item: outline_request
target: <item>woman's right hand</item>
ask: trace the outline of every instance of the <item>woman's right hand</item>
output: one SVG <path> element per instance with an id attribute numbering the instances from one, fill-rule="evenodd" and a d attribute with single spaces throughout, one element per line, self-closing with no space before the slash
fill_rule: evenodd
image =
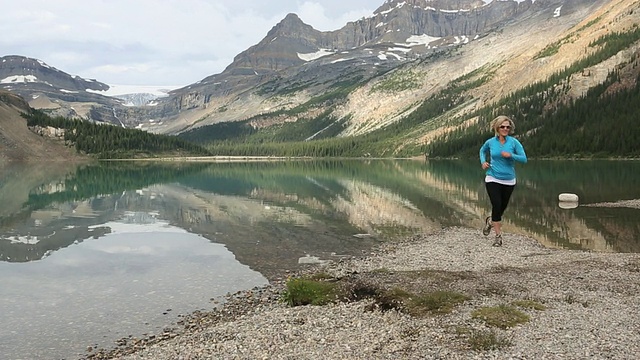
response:
<path id="1" fill-rule="evenodd" d="M 491 166 L 490 165 L 488 162 L 483 162 L 482 165 L 482 169 L 486 170 L 487 169 Z"/>

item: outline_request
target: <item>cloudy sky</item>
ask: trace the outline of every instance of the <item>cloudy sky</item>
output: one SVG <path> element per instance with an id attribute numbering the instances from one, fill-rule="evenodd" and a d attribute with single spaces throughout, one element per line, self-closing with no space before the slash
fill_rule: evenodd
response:
<path id="1" fill-rule="evenodd" d="M 0 55 L 20 55 L 38 59 L 64 72 L 113 85 L 158 85 L 181 86 L 196 82 L 207 76 L 222 72 L 233 60 L 234 56 L 262 40 L 270 29 L 290 13 L 295 13 L 306 23 L 319 30 L 326 31 L 339 29 L 347 23 L 372 14 L 374 10 L 383 4 L 384 0 L 128 0 L 23 0 L 19 1 L 3 1 L 0 11 Z"/>

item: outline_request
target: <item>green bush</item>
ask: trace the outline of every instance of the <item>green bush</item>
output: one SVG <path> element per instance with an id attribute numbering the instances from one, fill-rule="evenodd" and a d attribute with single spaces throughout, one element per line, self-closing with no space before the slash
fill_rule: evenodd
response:
<path id="1" fill-rule="evenodd" d="M 528 315 L 512 306 L 503 304 L 495 307 L 483 307 L 476 310 L 472 313 L 472 318 L 483 320 L 487 325 L 497 327 L 503 329 L 509 328 L 529 321 L 530 319 Z"/>
<path id="2" fill-rule="evenodd" d="M 460 293 L 449 291 L 436 291 L 424 294 L 415 297 L 410 301 L 409 306 L 411 312 L 418 315 L 422 315 L 426 313 L 445 314 L 451 312 L 454 307 L 469 299 L 469 297 Z"/>
<path id="3" fill-rule="evenodd" d="M 499 334 L 494 330 L 484 330 L 482 331 L 473 331 L 468 338 L 468 342 L 470 346 L 473 350 L 479 351 L 483 351 L 496 350 L 513 345 L 507 338 Z"/>
<path id="4" fill-rule="evenodd" d="M 290 306 L 317 305 L 324 305 L 336 300 L 336 284 L 323 281 L 299 278 L 290 278 L 286 284 L 286 289 L 283 295 L 283 301 L 287 303 Z"/>

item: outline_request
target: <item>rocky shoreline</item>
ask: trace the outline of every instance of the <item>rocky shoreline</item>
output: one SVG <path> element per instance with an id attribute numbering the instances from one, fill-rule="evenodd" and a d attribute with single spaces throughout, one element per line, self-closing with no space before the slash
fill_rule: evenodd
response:
<path id="1" fill-rule="evenodd" d="M 369 256 L 347 259 L 316 266 L 312 271 L 340 280 L 344 279 L 391 290 L 398 287 L 418 293 L 436 290 L 464 294 L 465 300 L 447 312 L 434 312 L 416 316 L 400 309 L 383 310 L 370 298 L 321 306 L 289 307 L 280 300 L 285 286 L 283 281 L 274 281 L 270 286 L 230 295 L 224 305 L 212 311 L 198 312 L 183 317 L 176 327 L 143 339 L 122 339 L 116 348 L 108 350 L 89 349 L 84 359 L 371 359 L 585 359 L 635 359 L 640 351 L 640 254 L 610 254 L 545 248 L 531 238 L 514 234 L 504 234 L 504 247 L 491 247 L 492 237 L 483 237 L 478 229 L 448 228 L 433 234 L 418 235 L 397 243 L 386 243 Z M 517 309 L 527 320 L 513 326 L 496 326 L 477 314 L 487 309 Z"/>

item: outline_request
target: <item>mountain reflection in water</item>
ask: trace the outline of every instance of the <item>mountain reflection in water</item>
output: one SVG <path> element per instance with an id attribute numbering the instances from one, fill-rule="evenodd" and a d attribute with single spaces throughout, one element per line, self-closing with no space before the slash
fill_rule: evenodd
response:
<path id="1" fill-rule="evenodd" d="M 261 284 L 309 262 L 362 254 L 379 242 L 422 233 L 431 233 L 447 226 L 470 226 L 479 229 L 490 209 L 483 182 L 483 174 L 477 161 L 351 161 L 319 161 L 224 163 L 107 163 L 48 173 L 40 168 L 14 166 L 0 175 L 0 261 L 0 305 L 6 310 L 0 316 L 3 324 L 13 324 L 0 331 L 0 344 L 23 338 L 7 329 L 19 328 L 18 323 L 32 324 L 34 333 L 48 327 L 49 349 L 70 339 L 86 346 L 78 337 L 96 338 L 114 330 L 92 327 L 114 313 L 128 314 L 126 307 L 140 312 L 140 317 L 122 326 L 143 331 L 144 317 L 156 318 L 155 327 L 169 319 L 159 313 L 166 304 L 187 311 L 209 306 L 208 298 Z M 640 188 L 635 186 L 640 172 L 640 161 L 532 161 L 518 168 L 518 185 L 505 216 L 504 231 L 532 236 L 545 246 L 611 252 L 640 252 L 640 209 L 578 206 L 574 209 L 561 209 L 556 198 L 561 191 L 578 194 L 581 204 L 640 199 Z M 22 344 L 34 354 L 43 349 L 34 339 Z M 61 324 L 73 322 L 67 333 L 51 326 L 57 321 Z M 28 316 L 48 320 L 39 324 Z M 198 303 L 191 302 L 195 293 L 200 294 Z M 478 230 L 479 242 L 484 239 Z"/>
<path id="2" fill-rule="evenodd" d="M 0 260 L 12 262 L 33 261 L 85 238 L 102 236 L 101 230 L 90 226 L 121 217 L 125 211 L 154 212 L 172 224 L 228 246 L 239 257 L 246 258 L 249 266 L 256 244 L 267 241 L 277 248 L 285 247 L 296 256 L 320 255 L 361 250 L 375 243 L 353 240 L 352 234 L 368 233 L 378 240 L 401 235 L 430 232 L 445 226 L 466 226 L 479 227 L 489 207 L 482 180 L 483 174 L 473 161 L 301 161 L 301 162 L 161 164 L 109 164 L 83 167 L 72 173 L 25 187 L 24 176 L 5 177 L 0 184 L 0 199 L 4 205 L 0 214 Z M 505 218 L 505 230 L 532 236 L 547 246 L 618 252 L 636 252 L 640 250 L 635 238 L 638 233 L 638 209 L 579 207 L 575 209 L 560 209 L 556 197 L 561 191 L 579 194 L 581 204 L 640 198 L 640 190 L 635 184 L 640 168 L 638 161 L 532 161 L 518 168 L 518 185 Z M 278 258 L 278 251 L 268 251 Z M 256 251 L 264 255 L 264 247 Z M 269 265 L 261 269 L 269 272 Z"/>
<path id="3" fill-rule="evenodd" d="M 109 347 L 119 338 L 146 333 L 159 333 L 178 319 L 177 315 L 212 306 L 209 299 L 229 293 L 266 284 L 267 280 L 260 274 L 239 263 L 225 247 L 157 219 L 153 213 L 126 213 L 121 220 L 108 222 L 94 226 L 102 235 L 87 238 L 52 253 L 37 261 L 14 263 L 0 262 L 0 304 L 3 310 L 0 314 L 0 351 L 3 359 L 27 358 L 31 359 L 76 358 L 89 346 Z"/>

